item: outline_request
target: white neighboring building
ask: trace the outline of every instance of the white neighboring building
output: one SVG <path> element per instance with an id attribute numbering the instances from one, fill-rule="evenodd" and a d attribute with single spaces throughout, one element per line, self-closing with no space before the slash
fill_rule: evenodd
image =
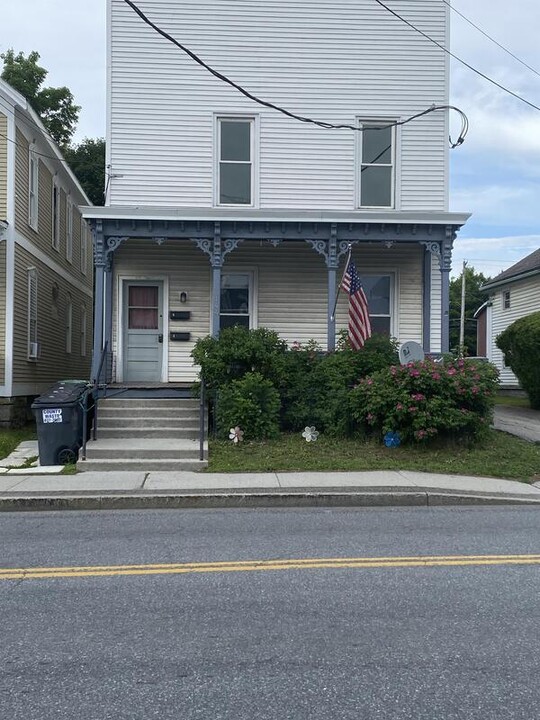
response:
<path id="1" fill-rule="evenodd" d="M 501 385 L 510 388 L 517 388 L 519 384 L 517 379 L 510 369 L 504 363 L 503 353 L 496 345 L 496 337 L 516 320 L 536 312 L 540 311 L 540 248 L 535 251 L 484 285 L 482 289 L 489 292 L 489 298 L 475 315 L 479 320 L 478 342 L 487 358 L 499 368 Z"/>
<path id="2" fill-rule="evenodd" d="M 392 126 L 435 105 L 449 104 L 448 55 L 371 0 L 288 0 L 228 2 L 221 0 L 145 0 L 141 7 L 152 21 L 211 65 L 257 96 L 303 116 L 363 128 L 364 132 L 323 128 L 302 123 L 253 102 L 214 77 L 143 22 L 123 0 L 108 0 L 108 102 L 107 147 L 108 178 L 106 207 L 83 210 L 94 230 L 96 273 L 96 316 L 94 346 L 94 372 L 106 343 L 111 352 L 108 378 L 121 383 L 188 383 L 196 377 L 190 354 L 196 339 L 234 323 L 274 328 L 289 342 L 315 339 L 331 350 L 337 330 L 347 325 L 347 304 L 341 298 L 335 322 L 331 313 L 349 243 L 369 298 L 373 328 L 404 340 L 416 340 L 427 350 L 440 351 L 448 347 L 448 287 L 453 239 L 469 215 L 448 212 L 448 110 L 429 113 L 410 123 Z M 438 0 L 394 0 L 391 7 L 440 43 L 449 44 L 449 8 Z"/>

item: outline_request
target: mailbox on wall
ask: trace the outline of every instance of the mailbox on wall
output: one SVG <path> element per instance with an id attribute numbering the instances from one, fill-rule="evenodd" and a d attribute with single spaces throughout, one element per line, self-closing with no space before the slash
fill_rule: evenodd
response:
<path id="1" fill-rule="evenodd" d="M 169 314 L 170 321 L 189 321 L 191 318 L 191 312 L 187 311 L 171 310 Z"/>
<path id="2" fill-rule="evenodd" d="M 170 332 L 170 333 L 169 337 L 171 342 L 183 342 L 190 341 L 191 336 L 191 332 Z"/>

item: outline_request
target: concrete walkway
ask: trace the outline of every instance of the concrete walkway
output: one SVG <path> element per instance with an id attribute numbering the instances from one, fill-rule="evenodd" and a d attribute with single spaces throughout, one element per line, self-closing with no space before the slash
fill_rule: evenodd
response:
<path id="1" fill-rule="evenodd" d="M 502 479 L 401 471 L 309 473 L 215 474 L 186 472 L 91 472 L 74 475 L 4 475 L 0 476 L 0 510 L 49 509 L 98 509 L 199 507 L 360 506 L 478 504 L 523 503 L 540 505 L 540 487 Z"/>
<path id="2" fill-rule="evenodd" d="M 498 405 L 495 407 L 494 420 L 494 424 L 495 429 L 509 433 L 531 442 L 535 442 L 540 443 L 540 411 L 534 410 L 528 408 Z"/>

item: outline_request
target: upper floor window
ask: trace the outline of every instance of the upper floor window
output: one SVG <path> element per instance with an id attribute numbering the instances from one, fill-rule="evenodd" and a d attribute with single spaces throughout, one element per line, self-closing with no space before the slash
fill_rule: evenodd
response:
<path id="1" fill-rule="evenodd" d="M 69 195 L 66 200 L 66 258 L 71 264 L 73 256 L 73 201 Z"/>
<path id="2" fill-rule="evenodd" d="M 52 188 L 52 245 L 54 249 L 59 250 L 60 242 L 60 189 L 56 178 L 54 178 Z"/>
<path id="3" fill-rule="evenodd" d="M 217 205 L 254 205 L 254 118 L 237 118 L 231 117 L 229 118 L 218 118 L 217 135 Z"/>
<path id="4" fill-rule="evenodd" d="M 508 290 L 503 292 L 503 309 L 510 309 L 511 307 L 511 292 Z"/>
<path id="5" fill-rule="evenodd" d="M 359 191 L 359 206 L 363 208 L 394 208 L 394 178 L 395 156 L 395 127 L 388 127 L 388 122 L 360 122 L 362 130 L 359 134 L 360 168 Z"/>
<path id="6" fill-rule="evenodd" d="M 80 224 L 80 268 L 82 273 L 86 275 L 87 271 L 88 255 L 88 227 L 85 221 L 81 215 Z"/>
<path id="7" fill-rule="evenodd" d="M 39 159 L 33 145 L 29 149 L 29 184 L 28 207 L 28 223 L 36 232 L 38 228 L 38 197 L 39 175 Z"/>

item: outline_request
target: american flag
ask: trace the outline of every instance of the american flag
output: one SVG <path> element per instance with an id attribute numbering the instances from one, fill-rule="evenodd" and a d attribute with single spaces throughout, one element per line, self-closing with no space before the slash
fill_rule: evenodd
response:
<path id="1" fill-rule="evenodd" d="M 367 338 L 371 337 L 371 325 L 369 315 L 368 302 L 358 273 L 355 266 L 354 261 L 350 258 L 340 287 L 348 294 L 349 300 L 348 333 L 350 343 L 352 348 L 358 350 L 363 346 Z"/>

